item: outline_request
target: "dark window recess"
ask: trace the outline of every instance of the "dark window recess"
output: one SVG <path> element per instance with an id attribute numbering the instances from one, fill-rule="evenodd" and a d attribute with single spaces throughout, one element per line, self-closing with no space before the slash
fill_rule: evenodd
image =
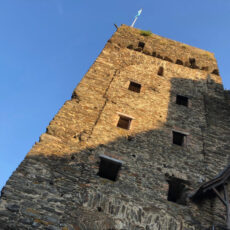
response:
<path id="1" fill-rule="evenodd" d="M 173 202 L 184 205 L 186 205 L 186 193 L 187 189 L 186 188 L 186 184 L 188 184 L 188 182 L 178 178 L 174 177 L 171 177 L 167 179 L 169 186 L 168 192 L 168 196 L 167 200 Z"/>
<path id="2" fill-rule="evenodd" d="M 194 65 L 196 61 L 195 58 L 189 58 L 189 61 L 191 65 Z"/>
<path id="3" fill-rule="evenodd" d="M 164 72 L 164 71 L 163 67 L 159 67 L 158 74 L 159 76 L 163 76 Z"/>
<path id="4" fill-rule="evenodd" d="M 98 212 L 102 212 L 102 208 L 101 207 L 97 207 Z"/>
<path id="5" fill-rule="evenodd" d="M 190 67 L 196 69 L 198 68 L 198 65 L 197 67 L 195 58 L 189 58 Z"/>
<path id="6" fill-rule="evenodd" d="M 178 95 L 176 97 L 176 104 L 181 105 L 188 107 L 188 98 L 184 96 Z"/>
<path id="7" fill-rule="evenodd" d="M 176 64 L 181 65 L 183 65 L 183 61 L 182 61 L 178 59 L 176 60 Z"/>
<path id="8" fill-rule="evenodd" d="M 215 69 L 211 72 L 214 74 L 219 75 L 219 70 L 217 69 Z"/>
<path id="9" fill-rule="evenodd" d="M 145 43 L 143 42 L 139 42 L 138 45 L 138 47 L 143 49 L 145 45 Z"/>
<path id="10" fill-rule="evenodd" d="M 116 181 L 118 176 L 118 173 L 122 165 L 122 161 L 120 161 L 116 159 L 103 155 L 100 155 L 100 162 L 98 175 L 101 177 L 114 181 Z"/>
<path id="11" fill-rule="evenodd" d="M 122 116 L 120 116 L 117 126 L 118 127 L 125 129 L 129 129 L 130 127 L 130 126 L 132 119 L 128 117 Z"/>
<path id="12" fill-rule="evenodd" d="M 141 84 L 136 83 L 134 82 L 130 82 L 129 88 L 128 89 L 135 92 L 140 93 L 141 88 Z"/>
<path id="13" fill-rule="evenodd" d="M 186 135 L 182 133 L 174 131 L 173 132 L 173 144 L 179 145 L 181 146 L 185 145 L 186 141 Z"/>

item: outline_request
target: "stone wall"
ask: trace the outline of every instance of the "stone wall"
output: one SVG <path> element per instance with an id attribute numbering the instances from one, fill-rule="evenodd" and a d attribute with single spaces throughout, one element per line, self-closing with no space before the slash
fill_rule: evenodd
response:
<path id="1" fill-rule="evenodd" d="M 225 210 L 217 199 L 208 199 L 200 203 L 193 203 L 188 197 L 201 183 L 214 177 L 225 167 L 229 160 L 229 102 L 227 92 L 223 90 L 220 75 L 211 73 L 218 67 L 212 53 L 186 45 L 155 35 L 144 37 L 139 30 L 122 25 L 108 42 L 102 52 L 74 91 L 70 100 L 66 102 L 47 128 L 47 132 L 41 135 L 39 142 L 35 144 L 24 160 L 10 178 L 2 191 L 0 205 L 0 221 L 2 229 L 61 229 L 110 230 L 114 229 L 143 230 L 181 230 L 208 229 L 213 225 L 225 226 Z M 98 176 L 100 154 L 124 161 L 116 182 Z M 186 189 L 184 195 L 179 202 L 168 201 L 169 184 L 176 180 L 183 181 Z M 186 133 L 186 145 L 179 146 L 172 143 L 173 131 Z M 128 130 L 116 127 L 120 116 L 132 117 L 131 126 Z M 176 104 L 176 95 L 186 96 L 189 101 L 188 107 Z M 140 93 L 128 90 L 131 81 L 142 85 Z M 159 67 L 163 67 L 163 73 L 159 74 Z M 139 42 L 145 43 L 144 48 L 140 47 Z M 181 60 L 183 65 L 176 64 L 177 60 Z M 195 64 L 190 61 L 195 58 Z"/>

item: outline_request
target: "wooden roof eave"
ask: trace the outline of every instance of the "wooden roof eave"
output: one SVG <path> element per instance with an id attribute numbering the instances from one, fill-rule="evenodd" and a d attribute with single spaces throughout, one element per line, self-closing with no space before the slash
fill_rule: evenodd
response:
<path id="1" fill-rule="evenodd" d="M 226 181 L 230 176 L 230 165 L 228 165 L 218 176 L 209 181 L 202 184 L 190 197 L 191 199 L 200 197 L 207 192 L 211 190 L 213 190 L 213 188 L 216 188 L 224 184 Z"/>

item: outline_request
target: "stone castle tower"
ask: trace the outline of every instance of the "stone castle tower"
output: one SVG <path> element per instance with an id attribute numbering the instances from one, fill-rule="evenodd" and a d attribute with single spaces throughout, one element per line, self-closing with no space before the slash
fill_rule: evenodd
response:
<path id="1" fill-rule="evenodd" d="M 228 167 L 230 146 L 229 140 L 230 134 L 230 94 L 223 88 L 216 61 L 212 53 L 155 35 L 147 36 L 141 30 L 122 25 L 109 40 L 99 56 L 72 94 L 72 98 L 66 102 L 48 126 L 46 133 L 42 134 L 39 142 L 35 144 L 24 160 L 10 178 L 1 192 L 0 207 L 0 229 L 22 230 L 27 229 L 70 230 L 186 230 L 227 229 L 230 220 L 228 196 L 229 188 L 227 184 L 230 173 L 230 167 Z"/>

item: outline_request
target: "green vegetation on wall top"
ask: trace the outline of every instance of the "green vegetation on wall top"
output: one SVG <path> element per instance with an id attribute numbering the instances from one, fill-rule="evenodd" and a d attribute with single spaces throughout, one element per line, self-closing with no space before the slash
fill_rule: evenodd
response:
<path id="1" fill-rule="evenodd" d="M 145 36 L 151 36 L 152 32 L 148 30 L 149 31 L 141 30 L 140 33 L 140 35 Z"/>

